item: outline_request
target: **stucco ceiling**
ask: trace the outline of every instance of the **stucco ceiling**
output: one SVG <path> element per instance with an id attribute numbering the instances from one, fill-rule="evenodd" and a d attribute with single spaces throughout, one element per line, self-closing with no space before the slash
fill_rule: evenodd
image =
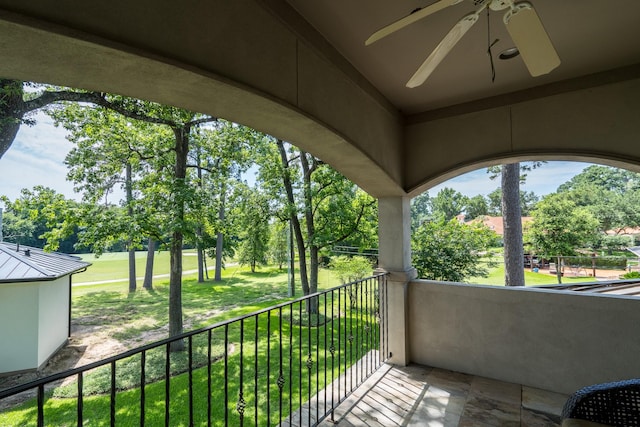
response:
<path id="1" fill-rule="evenodd" d="M 454 24 L 464 16 L 476 10 L 473 0 L 465 0 L 413 24 L 369 46 L 365 46 L 364 41 L 376 30 L 408 14 L 414 9 L 432 4 L 434 0 L 349 0 L 345 1 L 325 0 L 287 0 L 289 4 L 325 38 L 368 80 L 395 106 L 405 114 L 412 114 L 514 92 L 640 63 L 640 0 L 530 0 L 541 19 L 561 59 L 561 65 L 549 74 L 534 78 L 529 75 L 521 57 L 505 61 L 496 58 L 499 53 L 513 44 L 502 22 L 503 12 L 491 12 L 488 19 L 485 13 L 443 61 L 423 86 L 413 89 L 404 87 L 407 81 Z M 487 54 L 489 18 L 491 40 L 500 39 L 492 49 L 496 73 L 495 82 L 491 81 L 491 65 Z"/>

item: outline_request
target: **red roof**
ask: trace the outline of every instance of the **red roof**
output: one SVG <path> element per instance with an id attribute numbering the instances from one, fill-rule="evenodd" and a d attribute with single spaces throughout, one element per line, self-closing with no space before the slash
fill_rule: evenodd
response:
<path id="1" fill-rule="evenodd" d="M 490 229 L 496 232 L 499 236 L 503 236 L 504 232 L 503 223 L 503 216 L 481 216 L 469 222 L 481 222 Z M 532 217 L 521 217 L 522 225 L 523 229 L 526 225 L 532 221 Z"/>

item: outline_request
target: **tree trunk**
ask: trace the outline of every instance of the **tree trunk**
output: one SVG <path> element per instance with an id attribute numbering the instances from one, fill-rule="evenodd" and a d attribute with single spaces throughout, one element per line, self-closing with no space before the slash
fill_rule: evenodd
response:
<path id="1" fill-rule="evenodd" d="M 21 81 L 5 79 L 0 79 L 0 159 L 11 146 L 20 128 L 25 112 L 23 106 L 23 84 Z"/>
<path id="2" fill-rule="evenodd" d="M 301 285 L 303 291 L 303 295 L 309 295 L 310 291 L 309 284 L 309 277 L 307 271 L 305 245 L 300 223 L 295 211 L 295 202 L 292 184 L 289 173 L 289 163 L 283 141 L 277 139 L 277 144 L 280 155 L 283 168 L 283 181 L 288 203 L 289 217 L 295 238 L 298 254 Z"/>
<path id="3" fill-rule="evenodd" d="M 204 271 L 205 267 L 204 263 L 203 234 L 203 229 L 201 225 L 197 225 L 195 233 L 196 233 L 197 251 L 198 273 L 198 283 L 202 283 L 205 281 L 204 276 Z M 202 172 L 200 152 L 200 149 L 198 149 L 197 156 L 197 168 L 198 184 L 201 189 L 203 188 Z"/>
<path id="4" fill-rule="evenodd" d="M 152 284 L 153 280 L 153 271 L 155 251 L 155 241 L 151 236 L 148 240 L 148 246 L 146 263 L 145 274 L 143 284 L 143 288 L 148 290 L 152 290 L 153 288 Z"/>
<path id="5" fill-rule="evenodd" d="M 305 216 L 305 220 L 307 231 L 307 242 L 309 242 L 310 261 L 309 290 L 307 295 L 317 292 L 319 263 L 318 254 L 319 253 L 318 246 L 314 244 L 315 232 L 315 226 L 313 214 L 311 182 L 311 175 L 313 170 L 309 165 L 307 157 L 307 153 L 301 150 L 300 153 L 300 159 L 303 172 L 303 189 Z M 318 306 L 318 302 L 316 298 L 307 299 L 307 312 L 310 314 L 317 313 Z"/>
<path id="6" fill-rule="evenodd" d="M 135 292 L 137 287 L 136 270 L 135 251 L 133 239 L 129 237 L 128 246 L 129 276 L 129 292 Z M 130 219 L 132 220 L 133 214 L 133 207 L 132 205 L 133 201 L 132 178 L 132 168 L 131 164 L 128 160 L 125 169 L 125 184 L 126 194 L 127 212 Z"/>
<path id="7" fill-rule="evenodd" d="M 557 259 L 556 268 L 556 272 L 558 283 L 558 284 L 562 284 L 562 257 L 558 256 Z"/>
<path id="8" fill-rule="evenodd" d="M 205 280 L 204 275 L 205 266 L 204 261 L 204 251 L 201 245 L 200 239 L 202 235 L 201 227 L 196 228 L 196 234 L 198 237 L 199 243 L 198 241 L 197 251 L 198 273 L 198 282 L 202 284 Z"/>
<path id="9" fill-rule="evenodd" d="M 222 273 L 223 256 L 224 240 L 224 236 L 222 232 L 218 232 L 216 236 L 216 255 L 215 276 L 214 280 L 218 282 L 222 281 Z M 223 182 L 221 186 L 220 203 L 220 207 L 218 215 L 219 220 L 220 224 L 223 224 L 225 219 L 226 187 L 226 186 Z"/>
<path id="10" fill-rule="evenodd" d="M 502 166 L 502 180 L 501 184 L 502 194 L 502 200 L 504 253 L 505 281 L 506 286 L 525 286 L 523 261 L 524 259 L 519 184 L 520 182 L 520 167 L 519 163 L 513 163 Z"/>
<path id="11" fill-rule="evenodd" d="M 183 233 L 180 227 L 184 223 L 185 207 L 184 193 L 186 185 L 185 181 L 186 175 L 188 148 L 188 133 L 186 129 L 182 128 L 175 128 L 174 131 L 176 138 L 176 154 L 175 175 L 176 185 L 173 203 L 174 215 L 174 227 L 170 247 L 170 278 L 169 301 L 169 337 L 173 337 L 183 332 L 183 325 L 181 295 L 182 279 L 182 257 Z M 171 351 L 179 351 L 184 350 L 184 342 L 181 340 L 172 342 L 171 347 Z"/>
<path id="12" fill-rule="evenodd" d="M 137 288 L 136 267 L 135 262 L 136 264 L 135 255 L 136 257 L 136 252 L 132 245 L 132 242 L 130 241 L 128 246 L 128 252 L 129 274 L 129 292 L 131 293 L 135 292 Z"/>
<path id="13" fill-rule="evenodd" d="M 289 253 L 288 266 L 288 284 L 289 288 L 288 297 L 294 297 L 295 295 L 295 248 L 293 224 L 290 218 L 289 222 L 288 239 L 288 249 Z"/>

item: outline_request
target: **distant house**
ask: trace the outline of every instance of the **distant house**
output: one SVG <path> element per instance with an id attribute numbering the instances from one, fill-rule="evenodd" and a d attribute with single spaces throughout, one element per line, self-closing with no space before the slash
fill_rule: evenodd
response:
<path id="1" fill-rule="evenodd" d="M 74 256 L 58 253 L 47 253 L 40 249 L 3 242 L 0 242 L 0 375 L 41 368 L 55 352 L 65 345 L 70 334 L 70 320 L 72 275 L 85 270 L 90 264 Z"/>
<path id="2" fill-rule="evenodd" d="M 501 237 L 504 235 L 503 220 L 503 216 L 481 216 L 474 219 L 469 222 L 481 222 L 490 229 L 494 231 Z M 523 231 L 528 223 L 532 222 L 533 218 L 531 217 L 521 217 Z"/>

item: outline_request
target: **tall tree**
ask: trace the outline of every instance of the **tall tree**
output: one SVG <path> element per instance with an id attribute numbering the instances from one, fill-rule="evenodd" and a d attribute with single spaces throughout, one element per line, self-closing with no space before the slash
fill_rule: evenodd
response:
<path id="1" fill-rule="evenodd" d="M 91 244 L 99 255 L 106 246 L 99 239 L 110 241 L 122 239 L 126 242 L 129 255 L 129 292 L 136 291 L 135 251 L 142 247 L 142 241 L 152 236 L 157 236 L 158 222 L 149 218 L 153 210 L 146 195 L 149 191 L 148 185 L 159 180 L 157 170 L 161 168 L 161 159 L 170 151 L 171 140 L 160 126 L 136 120 L 131 120 L 109 109 L 72 103 L 49 110 L 49 115 L 53 117 L 56 125 L 62 125 L 68 132 L 67 137 L 74 145 L 64 161 L 69 168 L 67 178 L 73 182 L 76 190 L 81 193 L 84 201 L 91 204 L 96 204 L 103 200 L 106 208 L 110 206 L 108 198 L 119 187 L 125 190 L 125 200 L 121 201 L 127 215 L 111 216 L 112 219 L 119 219 L 121 223 L 109 222 L 99 222 L 100 232 L 84 233 L 85 239 L 93 237 L 95 241 L 86 243 Z M 142 175 L 153 174 L 153 179 L 143 179 Z M 96 225 L 92 223 L 89 227 L 95 229 Z M 153 257 L 153 252 L 149 252 L 149 257 Z"/>
<path id="2" fill-rule="evenodd" d="M 120 96 L 101 93 L 91 93 L 96 98 L 90 101 L 110 111 L 114 111 L 130 119 L 163 126 L 170 130 L 173 135 L 173 143 L 170 149 L 172 156 L 172 173 L 170 181 L 170 193 L 168 199 L 169 214 L 170 256 L 169 324 L 169 336 L 173 337 L 183 332 L 182 306 L 182 250 L 185 233 L 193 233 L 186 222 L 186 212 L 194 196 L 193 188 L 187 180 L 187 174 L 190 145 L 193 131 L 205 123 L 216 122 L 216 118 L 177 108 Z M 177 351 L 184 349 L 184 342 L 176 341 L 171 346 L 172 350 Z"/>
<path id="3" fill-rule="evenodd" d="M 481 216 L 485 216 L 489 214 L 489 209 L 488 205 L 487 200 L 483 195 L 477 195 L 467 199 L 467 203 L 464 210 L 465 214 L 465 221 L 472 220 Z"/>
<path id="4" fill-rule="evenodd" d="M 275 145 L 280 159 L 278 171 L 267 164 L 263 164 L 261 174 L 267 188 L 284 193 L 283 211 L 291 222 L 298 252 L 298 257 L 302 290 L 305 295 L 316 292 L 318 284 L 319 256 L 321 250 L 350 239 L 359 240 L 366 234 L 370 234 L 372 229 L 370 224 L 377 224 L 375 217 L 375 200 L 327 165 L 305 152 L 278 140 Z M 306 309 L 312 313 L 315 309 L 314 302 L 310 301 Z M 280 180 L 280 191 L 274 185 L 274 179 Z"/>
<path id="5" fill-rule="evenodd" d="M 277 264 L 279 269 L 282 270 L 284 265 L 288 260 L 289 256 L 288 233 L 288 222 L 277 220 L 270 225 L 269 244 L 268 254 L 271 262 Z"/>
<path id="6" fill-rule="evenodd" d="M 240 218 L 241 230 L 240 236 L 241 241 L 238 253 L 239 262 L 244 265 L 249 264 L 252 272 L 255 272 L 257 265 L 265 265 L 267 262 L 267 255 L 269 235 L 269 219 L 268 206 L 266 198 L 256 190 L 247 189 L 244 202 L 237 213 Z"/>
<path id="7" fill-rule="evenodd" d="M 298 253 L 299 271 L 301 286 L 304 295 L 310 295 L 310 291 L 309 276 L 307 272 L 307 262 L 305 240 L 303 235 L 297 208 L 294 190 L 293 179 L 295 175 L 295 171 L 290 166 L 290 162 L 284 141 L 277 139 L 276 144 L 280 158 L 281 172 L 280 176 L 286 197 L 285 211 L 289 219 L 295 238 L 296 245 Z"/>
<path id="8" fill-rule="evenodd" d="M 501 174 L 501 206 L 504 234 L 503 233 L 504 248 L 505 286 L 525 286 L 523 265 L 524 253 L 522 233 L 522 215 L 521 204 L 520 183 L 526 181 L 526 173 L 540 166 L 543 162 L 533 162 L 529 164 L 514 163 L 488 168 L 488 172 L 492 174 L 492 179 Z"/>
<path id="9" fill-rule="evenodd" d="M 502 165 L 502 178 L 501 182 L 502 194 L 503 229 L 505 278 L 505 286 L 525 286 L 523 263 L 524 257 L 524 253 L 522 233 L 522 216 L 520 206 L 520 193 L 519 189 L 520 175 L 520 163 L 510 164 Z"/>
<path id="10" fill-rule="evenodd" d="M 431 218 L 431 203 L 429 193 L 425 191 L 411 200 L 411 220 L 412 230 L 416 229 L 424 222 Z"/>
<path id="11" fill-rule="evenodd" d="M 558 192 L 563 192 L 579 188 L 588 185 L 594 185 L 603 190 L 612 191 L 618 193 L 623 193 L 627 191 L 640 189 L 640 174 L 626 170 L 607 166 L 597 165 L 591 165 L 565 183 L 561 184 L 558 188 Z"/>
<path id="12" fill-rule="evenodd" d="M 561 283 L 561 257 L 574 255 L 577 249 L 585 247 L 597 237 L 598 222 L 588 210 L 583 207 L 578 207 L 573 201 L 568 198 L 566 193 L 547 195 L 540 201 L 532 214 L 533 218 L 527 236 L 537 254 L 548 258 L 557 257 L 557 275 L 558 283 Z"/>
<path id="13" fill-rule="evenodd" d="M 607 166 L 593 165 L 586 168 L 567 182 L 559 186 L 558 193 L 564 194 L 578 205 L 586 208 L 596 217 L 600 224 L 599 228 L 602 233 L 609 232 L 617 232 L 627 227 L 635 227 L 640 225 L 640 214 L 637 207 L 640 202 L 640 174 Z"/>
<path id="14" fill-rule="evenodd" d="M 431 207 L 432 213 L 435 218 L 441 218 L 447 221 L 454 218 L 463 212 L 467 203 L 467 198 L 459 192 L 449 187 L 446 187 L 439 191 L 437 195 L 431 199 Z"/>
<path id="15" fill-rule="evenodd" d="M 266 140 L 265 135 L 247 127 L 223 120 L 219 120 L 214 124 L 200 130 L 197 139 L 199 148 L 196 152 L 197 156 L 194 160 L 203 172 L 198 181 L 201 185 L 203 203 L 200 203 L 200 211 L 194 213 L 201 222 L 196 226 L 204 231 L 197 237 L 197 245 L 199 253 L 215 244 L 214 256 L 216 260 L 214 281 L 222 281 L 222 270 L 225 254 L 231 250 L 234 242 L 226 241 L 225 235 L 231 231 L 235 218 L 228 218 L 226 214 L 227 206 L 239 186 L 241 194 L 243 186 L 243 176 L 252 164 L 254 160 L 254 154 Z M 199 276 L 202 276 L 203 264 L 199 261 Z"/>

